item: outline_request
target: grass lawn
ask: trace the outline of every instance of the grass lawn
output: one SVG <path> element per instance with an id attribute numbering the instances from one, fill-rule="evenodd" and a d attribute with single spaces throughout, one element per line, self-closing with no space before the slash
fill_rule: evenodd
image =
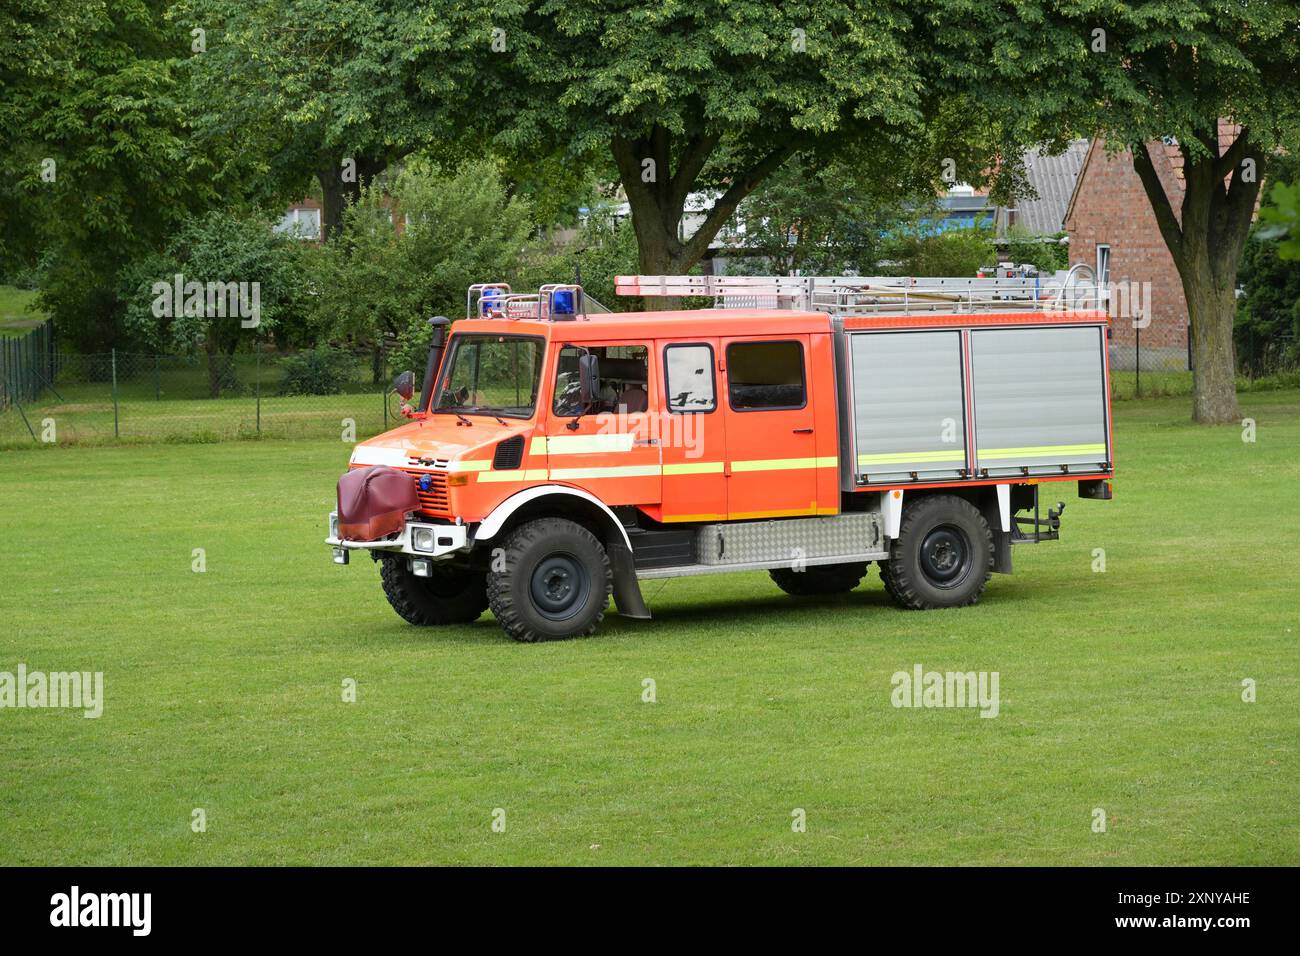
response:
<path id="1" fill-rule="evenodd" d="M 915 614 L 892 609 L 875 573 L 851 596 L 803 601 L 783 596 L 763 573 L 646 583 L 654 623 L 610 619 L 595 638 L 530 647 L 508 641 L 488 616 L 473 626 L 437 630 L 408 627 L 386 606 L 370 561 L 334 567 L 320 539 L 348 446 L 322 441 L 81 448 L 0 453 L 0 670 L 103 670 L 107 704 L 98 721 L 69 710 L 0 710 L 0 864 L 558 863 L 651 864 L 1298 864 L 1300 848 L 1300 391 L 1244 395 L 1259 440 L 1243 444 L 1240 429 L 1190 426 L 1184 398 L 1117 405 L 1118 479 L 1113 503 L 1068 500 L 1062 541 L 1016 550 L 1017 575 L 996 577 L 976 608 Z M 995 720 L 968 709 L 894 709 L 890 675 L 913 669 L 998 671 L 1002 709 Z M 655 679 L 658 703 L 641 702 L 643 678 Z M 791 832 L 794 808 L 807 811 L 807 833 Z M 206 573 L 191 571 L 192 549 L 206 549 Z M 1257 682 L 1257 703 L 1242 702 L 1242 679 Z M 191 832 L 193 809 L 206 810 L 207 832 Z M 1092 832 L 1094 807 L 1106 811 L 1107 833 Z M 346 678 L 358 683 L 356 703 L 341 701 Z M 505 809 L 506 831 L 492 831 L 494 808 Z M 1094 573 L 1095 549 L 1105 549 L 1105 573 Z"/>
<path id="2" fill-rule="evenodd" d="M 0 285 L 0 337 L 23 335 L 43 322 L 47 317 L 44 312 L 28 311 L 29 304 L 36 298 L 36 291 L 23 290 L 12 286 Z"/>

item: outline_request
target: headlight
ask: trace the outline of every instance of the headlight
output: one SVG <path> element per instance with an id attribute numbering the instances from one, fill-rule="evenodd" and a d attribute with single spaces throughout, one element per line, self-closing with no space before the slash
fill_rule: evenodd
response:
<path id="1" fill-rule="evenodd" d="M 418 551 L 431 552 L 435 550 L 435 528 L 415 527 L 412 533 L 412 545 L 414 549 Z"/>
<path id="2" fill-rule="evenodd" d="M 338 540 L 338 518 L 337 513 L 331 513 L 329 517 L 329 535 L 331 539 Z"/>

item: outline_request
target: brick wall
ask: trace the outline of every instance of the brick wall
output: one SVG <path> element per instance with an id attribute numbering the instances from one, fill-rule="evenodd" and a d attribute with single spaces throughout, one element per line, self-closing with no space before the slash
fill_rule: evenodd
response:
<path id="1" fill-rule="evenodd" d="M 1150 283 L 1150 324 L 1141 330 L 1142 367 L 1147 368 L 1183 367 L 1187 356 L 1187 306 L 1177 270 L 1160 234 L 1150 203 L 1127 151 L 1108 157 L 1100 139 L 1090 146 L 1066 219 L 1071 264 L 1082 262 L 1096 268 L 1098 244 L 1110 245 L 1110 280 L 1113 285 L 1123 282 Z M 1112 320 L 1112 367 L 1129 370 L 1136 365 L 1135 332 L 1131 315 Z M 1176 211 L 1181 207 L 1182 183 L 1164 149 L 1154 150 L 1157 170 Z"/>

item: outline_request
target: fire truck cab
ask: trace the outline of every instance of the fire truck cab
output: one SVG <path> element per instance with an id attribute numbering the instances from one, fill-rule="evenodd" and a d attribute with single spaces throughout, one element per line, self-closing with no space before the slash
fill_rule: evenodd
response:
<path id="1" fill-rule="evenodd" d="M 905 609 L 934 609 L 974 604 L 993 572 L 1011 572 L 1013 545 L 1056 539 L 1063 503 L 1041 510 L 1039 490 L 1075 481 L 1081 498 L 1109 499 L 1113 469 L 1105 311 L 1096 287 L 1079 270 L 1053 286 L 1031 279 L 939 279 L 770 277 L 619 277 L 620 294 L 714 298 L 714 308 L 612 314 L 588 299 L 577 285 L 556 285 L 522 296 L 500 282 L 470 287 L 464 320 L 437 318 L 420 400 L 402 408 L 409 422 L 355 446 L 326 541 L 340 565 L 362 550 L 379 563 L 384 593 L 401 618 L 421 626 L 471 622 L 489 608 L 508 636 L 527 642 L 592 633 L 612 596 L 621 615 L 649 619 L 638 582 L 653 578 L 764 569 L 791 595 L 820 595 L 852 590 L 876 561 L 890 597 Z M 395 385 L 404 398 L 414 397 L 414 378 L 406 372 Z"/>

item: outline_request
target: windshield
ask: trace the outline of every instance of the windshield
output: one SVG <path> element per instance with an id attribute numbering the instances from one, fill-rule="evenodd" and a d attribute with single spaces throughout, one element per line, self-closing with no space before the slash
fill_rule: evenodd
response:
<path id="1" fill-rule="evenodd" d="M 543 350 L 542 339 L 529 337 L 465 334 L 453 336 L 433 411 L 464 414 L 475 413 L 521 418 L 531 418 L 536 404 Z"/>

